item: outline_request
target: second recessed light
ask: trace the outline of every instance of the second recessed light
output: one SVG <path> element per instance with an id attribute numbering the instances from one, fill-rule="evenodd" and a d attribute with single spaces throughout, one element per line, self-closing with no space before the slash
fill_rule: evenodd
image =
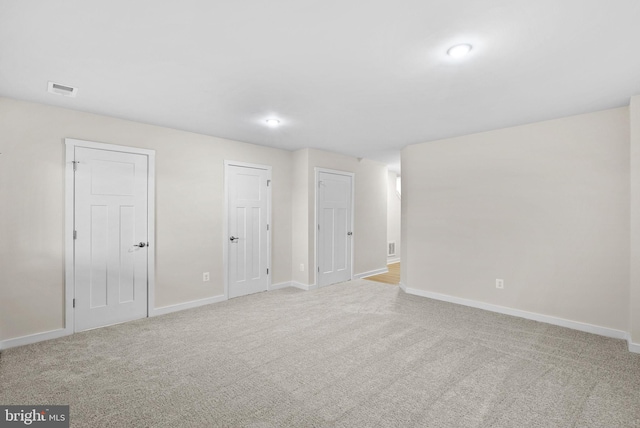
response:
<path id="1" fill-rule="evenodd" d="M 267 119 L 266 122 L 268 126 L 275 127 L 279 125 L 280 124 L 280 120 L 273 118 L 269 119 Z"/>
<path id="2" fill-rule="evenodd" d="M 447 52 L 448 55 L 455 58 L 459 58 L 469 54 L 472 49 L 472 46 L 468 44 L 461 44 L 453 46 Z"/>

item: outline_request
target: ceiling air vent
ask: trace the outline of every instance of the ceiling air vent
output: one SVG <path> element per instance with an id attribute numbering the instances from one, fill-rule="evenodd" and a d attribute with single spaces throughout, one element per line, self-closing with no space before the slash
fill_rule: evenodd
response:
<path id="1" fill-rule="evenodd" d="M 78 88 L 49 81 L 48 84 L 48 92 L 53 94 L 62 95 L 68 97 L 76 97 L 78 90 Z"/>

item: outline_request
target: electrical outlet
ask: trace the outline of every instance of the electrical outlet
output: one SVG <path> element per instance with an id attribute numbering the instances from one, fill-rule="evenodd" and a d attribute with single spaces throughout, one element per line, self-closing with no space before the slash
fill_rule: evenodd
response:
<path id="1" fill-rule="evenodd" d="M 210 280 L 210 273 L 208 272 L 204 272 L 203 275 L 203 282 L 211 281 Z"/>
<path id="2" fill-rule="evenodd" d="M 500 289 L 504 289 L 504 280 L 502 279 L 496 279 L 496 288 Z"/>
<path id="3" fill-rule="evenodd" d="M 302 273 L 305 269 L 305 265 L 304 264 L 300 264 L 299 269 Z"/>

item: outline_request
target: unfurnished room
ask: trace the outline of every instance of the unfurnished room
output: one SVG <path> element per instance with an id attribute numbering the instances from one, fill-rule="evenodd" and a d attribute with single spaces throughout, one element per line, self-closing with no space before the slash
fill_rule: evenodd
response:
<path id="1" fill-rule="evenodd" d="M 233 1 L 209 0 L 160 1 L 0 0 L 0 427 L 495 427 L 640 427 L 640 17 L 640 1 L 567 0 Z"/>

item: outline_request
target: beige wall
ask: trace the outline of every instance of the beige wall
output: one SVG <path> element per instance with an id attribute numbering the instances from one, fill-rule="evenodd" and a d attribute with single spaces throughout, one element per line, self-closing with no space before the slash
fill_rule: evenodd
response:
<path id="1" fill-rule="evenodd" d="M 630 122 L 630 157 L 631 173 L 630 182 L 631 190 L 631 209 L 630 213 L 631 231 L 630 278 L 630 327 L 631 341 L 636 344 L 640 344 L 640 95 L 632 97 L 629 110 Z"/>
<path id="2" fill-rule="evenodd" d="M 354 272 L 359 273 L 386 267 L 386 167 L 380 163 L 309 149 L 291 152 L 44 105 L 0 98 L 0 276 L 0 340 L 4 340 L 59 329 L 64 326 L 64 195 L 65 137 L 156 150 L 156 308 L 223 295 L 224 291 L 222 250 L 226 240 L 223 236 L 223 161 L 233 160 L 273 166 L 272 264 L 273 284 L 295 281 L 305 284 L 314 284 L 314 166 L 356 172 Z M 211 272 L 211 282 L 202 282 L 202 272 Z M 305 265 L 305 271 L 298 270 L 301 263 Z"/>
<path id="3" fill-rule="evenodd" d="M 309 243 L 309 228 L 310 228 L 308 212 L 309 207 L 308 200 L 309 178 L 308 169 L 309 149 L 304 149 L 293 152 L 292 157 L 292 207 L 293 211 L 292 220 L 292 280 L 301 284 L 309 285 L 309 257 L 308 253 Z"/>
<path id="4" fill-rule="evenodd" d="M 223 163 L 224 159 L 271 165 L 273 169 L 272 261 L 273 283 L 291 281 L 292 208 L 291 203 L 291 152 L 247 144 L 149 125 L 43 105 L 0 98 L 0 255 L 0 340 L 63 328 L 64 248 L 63 238 L 64 218 L 64 180 L 65 150 L 64 141 L 66 137 L 156 150 L 156 308 L 224 294 L 222 253 L 223 245 Z M 203 282 L 201 274 L 206 271 L 211 272 L 211 282 Z"/>
<path id="5" fill-rule="evenodd" d="M 408 287 L 626 331 L 629 324 L 629 108 L 615 109 L 456 138 L 408 146 L 402 152 L 403 193 L 402 198 L 402 235 L 403 249 L 402 282 Z M 495 289 L 495 278 L 505 279 L 505 290 Z"/>
<path id="6" fill-rule="evenodd" d="M 387 199 L 387 242 L 396 242 L 396 252 L 395 256 L 388 256 L 388 261 L 397 261 L 401 256 L 401 199 L 396 190 L 396 181 L 398 176 L 395 172 L 389 171 L 388 174 Z"/>
<path id="7" fill-rule="evenodd" d="M 633 341 L 640 344 L 640 226 L 629 220 L 640 217 L 640 95 L 628 107 L 406 147 L 403 151 L 402 239 L 402 282 L 410 287 L 632 332 Z M 272 165 L 273 169 L 273 284 L 293 280 L 307 285 L 315 282 L 314 212 L 315 208 L 314 167 L 320 167 L 356 173 L 354 274 L 380 269 L 386 265 L 387 193 L 391 178 L 383 164 L 313 149 L 290 152 L 54 107 L 0 98 L 0 340 L 63 328 L 64 250 L 64 137 L 156 149 L 156 255 L 157 276 L 155 308 L 223 294 L 223 163 L 224 159 Z M 495 278 L 505 278 L 505 290 L 495 290 Z M 211 271 L 211 282 L 201 282 L 203 271 Z"/>

